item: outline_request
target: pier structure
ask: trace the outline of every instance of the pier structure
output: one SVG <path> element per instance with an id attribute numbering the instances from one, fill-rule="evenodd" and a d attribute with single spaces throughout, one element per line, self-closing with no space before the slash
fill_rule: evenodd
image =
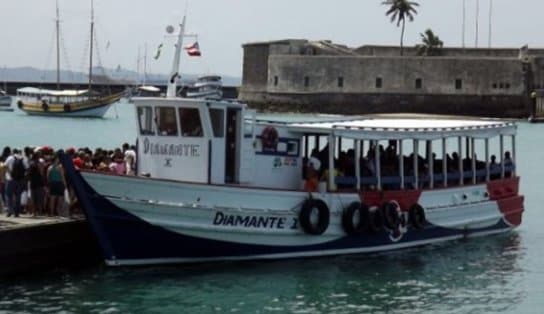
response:
<path id="1" fill-rule="evenodd" d="M 399 47 L 366 45 L 358 48 L 352 48 L 327 41 L 316 41 L 288 39 L 275 41 L 250 43 L 244 45 L 243 80 L 239 96 L 240 100 L 260 109 L 353 114 L 398 113 L 458 114 L 480 116 L 523 118 L 530 116 L 533 107 L 530 95 L 532 90 L 544 88 L 544 49 L 512 48 L 440 48 L 434 56 L 419 56 L 416 47 L 405 47 L 404 56 L 400 56 Z"/>
<path id="2" fill-rule="evenodd" d="M 59 267 L 87 265 L 100 261 L 100 255 L 96 241 L 83 217 L 71 219 L 60 217 L 32 217 L 28 215 L 22 215 L 16 218 L 9 218 L 0 213 L 0 278 L 16 275 L 34 273 Z"/>

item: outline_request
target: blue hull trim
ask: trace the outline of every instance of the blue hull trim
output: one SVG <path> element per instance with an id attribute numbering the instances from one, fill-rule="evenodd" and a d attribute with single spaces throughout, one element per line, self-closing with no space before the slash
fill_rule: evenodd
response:
<path id="1" fill-rule="evenodd" d="M 400 245 L 408 246 L 412 241 L 415 245 L 420 242 L 463 236 L 467 236 L 471 234 L 504 230 L 511 230 L 510 226 L 501 221 L 495 225 L 487 228 L 475 229 L 468 231 L 448 229 L 427 224 L 424 230 L 409 229 L 398 242 L 393 242 L 388 231 L 384 231 L 357 236 L 346 236 L 334 241 L 315 245 L 293 246 L 277 246 L 244 244 L 200 238 L 179 234 L 150 224 L 118 207 L 102 196 L 97 194 L 74 168 L 70 160 L 62 153 L 61 160 L 68 179 L 73 186 L 79 200 L 103 251 L 105 260 L 111 261 L 120 260 L 181 260 L 250 259 L 254 257 L 276 255 L 302 256 L 313 255 L 330 255 L 332 251 L 365 249 L 370 250 L 375 247 L 377 251 L 388 245 Z"/>

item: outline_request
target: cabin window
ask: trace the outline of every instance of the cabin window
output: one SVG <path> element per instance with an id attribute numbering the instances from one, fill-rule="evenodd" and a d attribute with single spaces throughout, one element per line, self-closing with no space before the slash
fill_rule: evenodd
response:
<path id="1" fill-rule="evenodd" d="M 138 107 L 137 109 L 138 117 L 140 132 L 141 135 L 154 135 L 153 129 L 152 118 L 152 111 L 151 107 Z"/>
<path id="2" fill-rule="evenodd" d="M 175 108 L 169 107 L 156 107 L 156 122 L 157 126 L 158 134 L 162 136 L 178 136 L 178 131 L 175 110 Z"/>
<path id="3" fill-rule="evenodd" d="M 187 137 L 203 137 L 203 132 L 202 125 L 198 108 L 179 108 L 180 123 L 181 133 L 182 131 L 182 136 Z"/>
<path id="4" fill-rule="evenodd" d="M 214 137 L 216 137 L 220 138 L 224 137 L 224 110 L 222 109 L 216 109 L 210 108 L 209 111 L 212 127 Z"/>

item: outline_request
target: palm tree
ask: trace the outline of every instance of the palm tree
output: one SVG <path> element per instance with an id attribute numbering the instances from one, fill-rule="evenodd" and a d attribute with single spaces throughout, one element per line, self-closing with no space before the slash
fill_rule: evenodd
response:
<path id="1" fill-rule="evenodd" d="M 397 27 L 399 27 L 402 22 L 402 27 L 400 43 L 400 55 L 403 56 L 403 39 L 405 30 L 405 26 L 406 16 L 410 21 L 414 21 L 414 15 L 418 13 L 415 7 L 419 6 L 419 4 L 413 1 L 403 0 L 387 0 L 382 2 L 382 5 L 386 5 L 390 7 L 386 13 L 387 16 L 391 15 L 391 22 L 397 22 Z"/>
<path id="2" fill-rule="evenodd" d="M 424 33 L 420 33 L 422 43 L 415 46 L 417 47 L 418 55 L 431 56 L 435 56 L 440 55 L 440 49 L 443 48 L 443 41 L 436 35 L 434 33 L 431 29 L 427 29 Z"/>

